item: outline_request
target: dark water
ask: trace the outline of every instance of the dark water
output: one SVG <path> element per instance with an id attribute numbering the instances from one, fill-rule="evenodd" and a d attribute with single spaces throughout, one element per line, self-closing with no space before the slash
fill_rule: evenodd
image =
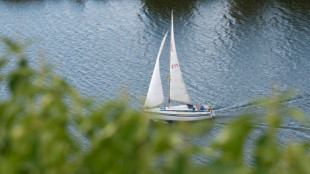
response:
<path id="1" fill-rule="evenodd" d="M 293 88 L 298 92 L 294 98 L 285 103 L 290 106 L 298 106 L 310 117 L 310 2 L 306 0 L 183 0 L 176 1 L 158 0 L 50 0 L 30 0 L 28 1 L 0 1 L 0 35 L 8 36 L 22 40 L 29 38 L 34 39 L 34 44 L 29 48 L 27 53 L 31 59 L 31 64 L 36 67 L 39 61 L 37 54 L 43 52 L 47 63 L 52 64 L 57 72 L 80 91 L 84 96 L 95 96 L 102 101 L 118 96 L 120 89 L 124 88 L 129 92 L 131 104 L 135 107 L 140 107 L 146 94 L 160 43 L 164 34 L 170 28 L 170 12 L 174 7 L 175 37 L 177 50 L 185 81 L 192 99 L 194 103 L 202 101 L 213 106 L 216 110 L 219 117 L 215 119 L 216 127 L 212 130 L 215 137 L 226 121 L 236 113 L 256 109 L 251 104 L 252 99 L 262 95 L 271 94 L 273 86 L 282 90 Z M 280 141 L 295 140 L 310 140 L 310 123 L 306 121 L 305 125 L 294 121 L 287 121 L 281 129 Z M 168 41 L 161 57 L 161 67 L 165 93 L 167 84 L 165 78 L 168 74 Z M 202 137 L 195 141 L 204 143 L 211 137 Z M 5 86 L 0 86 L 0 93 L 5 93 Z M 257 127 L 259 133 L 264 127 L 264 123 Z"/>

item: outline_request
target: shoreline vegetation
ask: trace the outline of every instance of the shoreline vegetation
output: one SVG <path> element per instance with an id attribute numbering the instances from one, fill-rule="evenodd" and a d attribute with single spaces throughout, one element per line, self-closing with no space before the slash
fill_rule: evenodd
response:
<path id="1" fill-rule="evenodd" d="M 291 92 L 276 92 L 271 96 L 255 100 L 256 105 L 266 108 L 266 112 L 260 115 L 248 114 L 240 115 L 224 126 L 221 132 L 208 146 L 204 147 L 188 142 L 187 137 L 205 134 L 213 127 L 213 120 L 208 120 L 190 124 L 182 122 L 170 124 L 149 120 L 146 114 L 140 111 L 129 108 L 127 103 L 122 99 L 116 99 L 99 106 L 92 101 L 83 98 L 64 80 L 54 74 L 51 69 L 46 66 L 36 70 L 28 66 L 24 51 L 26 47 L 4 36 L 2 43 L 6 49 L 1 55 L 0 64 L 0 85 L 8 85 L 9 95 L 6 99 L 0 96 L 0 173 L 10 174 L 15 173 L 141 173 L 222 173 L 236 174 L 249 173 L 282 173 L 310 173 L 309 141 L 299 142 L 291 142 L 279 145 L 276 140 L 278 129 L 282 124 L 284 117 L 291 117 L 303 122 L 306 118 L 298 108 L 286 107 L 280 104 L 292 96 Z M 257 123 L 253 117 L 263 117 L 266 127 L 259 136 L 255 138 L 251 161 L 246 161 L 243 147 Z M 9 58 L 14 58 L 18 64 L 6 74 L 2 70 Z M 205 162 L 197 162 L 192 157 L 198 154 L 211 158 Z"/>

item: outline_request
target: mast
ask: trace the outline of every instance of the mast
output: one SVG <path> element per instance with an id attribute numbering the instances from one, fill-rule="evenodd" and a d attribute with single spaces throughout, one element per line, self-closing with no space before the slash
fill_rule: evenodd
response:
<path id="1" fill-rule="evenodd" d="M 171 103 L 170 94 L 170 88 L 171 84 L 170 86 L 171 80 L 171 67 L 170 69 L 171 63 L 171 55 L 172 43 L 171 45 L 172 41 L 173 27 L 173 11 L 172 9 L 171 16 L 171 23 L 170 38 L 170 50 L 169 54 L 170 52 L 169 59 L 169 71 L 168 86 L 168 107 L 170 107 L 170 101 Z"/>

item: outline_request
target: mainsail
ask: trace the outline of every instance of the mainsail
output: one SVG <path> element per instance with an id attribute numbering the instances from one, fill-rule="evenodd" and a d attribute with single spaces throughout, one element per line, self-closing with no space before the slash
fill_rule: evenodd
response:
<path id="1" fill-rule="evenodd" d="M 147 95 L 147 96 L 144 107 L 153 107 L 158 105 L 164 102 L 164 98 L 162 84 L 160 76 L 159 57 L 160 59 L 161 52 L 165 42 L 168 32 L 168 30 L 161 43 L 161 45 L 158 54 L 152 77 Z"/>
<path id="2" fill-rule="evenodd" d="M 170 52 L 170 90 L 169 94 L 170 100 L 171 100 L 188 104 L 192 104 L 191 100 L 189 95 L 185 84 L 183 79 L 179 63 L 176 50 L 174 37 L 173 20 L 173 12 L 172 10 L 171 17 L 171 33 Z"/>

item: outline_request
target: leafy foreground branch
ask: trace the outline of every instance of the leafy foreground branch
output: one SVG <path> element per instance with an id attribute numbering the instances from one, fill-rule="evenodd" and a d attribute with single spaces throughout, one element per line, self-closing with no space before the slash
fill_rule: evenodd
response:
<path id="1" fill-rule="evenodd" d="M 196 135 L 200 132 L 205 133 L 212 125 L 212 121 L 193 124 L 182 123 L 172 124 L 150 121 L 144 113 L 128 108 L 126 102 L 117 100 L 109 102 L 99 107 L 94 107 L 94 103 L 84 99 L 63 80 L 52 73 L 49 69 L 45 67 L 37 71 L 29 67 L 23 52 L 24 47 L 7 38 L 3 38 L 2 40 L 7 49 L 0 61 L 0 73 L 9 57 L 16 57 L 17 66 L 7 74 L 0 74 L 1 85 L 7 84 L 9 88 L 9 97 L 0 98 L 0 173 L 8 174 L 13 173 L 116 173 L 213 173 L 239 173 L 310 173 L 310 165 L 309 144 L 305 142 L 291 143 L 280 147 L 275 140 L 277 129 L 281 124 L 283 115 L 289 115 L 299 117 L 303 116 L 298 109 L 291 108 L 284 110 L 279 104 L 288 98 L 286 94 L 277 94 L 257 102 L 258 104 L 268 106 L 265 118 L 268 126 L 261 136 L 256 138 L 256 143 L 253 149 L 253 163 L 246 162 L 243 150 L 245 141 L 256 126 L 251 114 L 241 116 L 225 126 L 221 134 L 207 147 L 202 147 L 186 141 L 186 137 Z M 212 156 L 212 160 L 203 164 L 195 162 L 192 157 L 197 153 Z"/>

